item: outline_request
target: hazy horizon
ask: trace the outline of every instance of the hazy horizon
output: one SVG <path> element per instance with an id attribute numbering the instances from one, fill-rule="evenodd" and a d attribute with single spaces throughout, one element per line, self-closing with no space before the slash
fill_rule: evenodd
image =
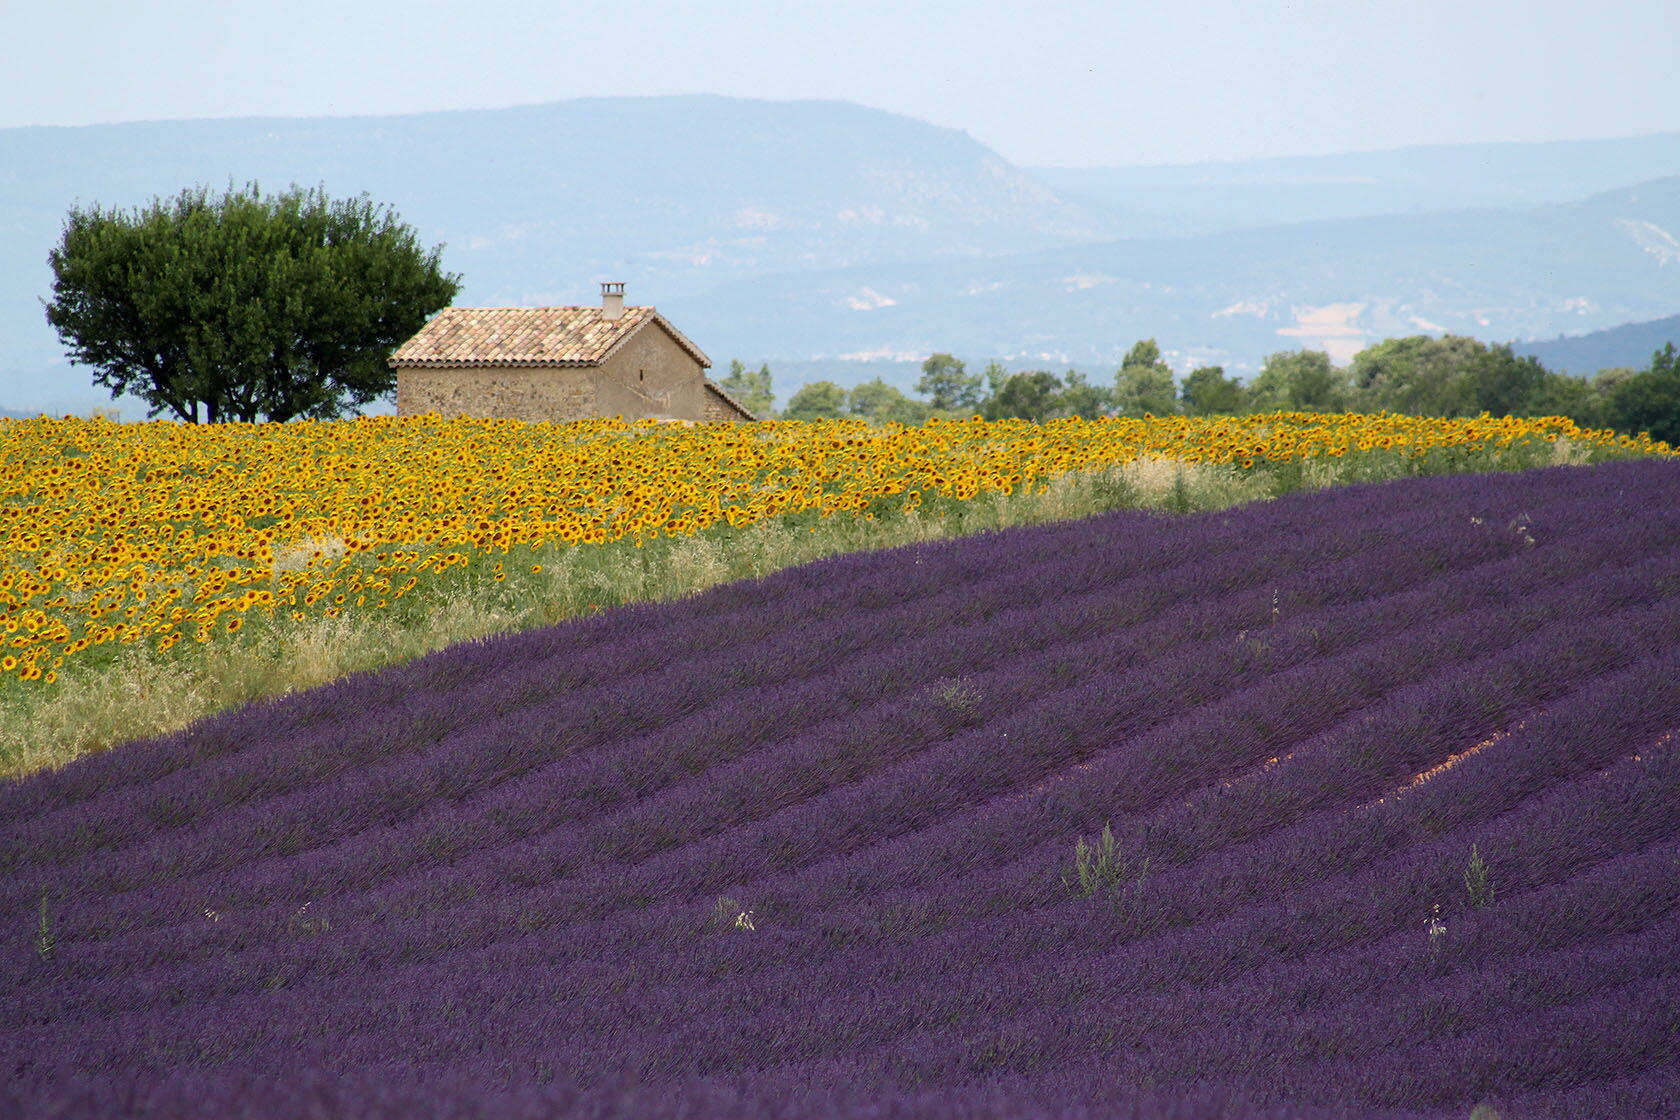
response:
<path id="1" fill-rule="evenodd" d="M 1645 131 L 1532 139 L 1500 140 L 1464 140 L 1435 143 L 1404 144 L 1247 157 L 1226 157 L 1117 164 L 1077 163 L 1013 163 L 1019 167 L 1055 169 L 1181 167 L 1327 158 L 1346 155 L 1374 155 L 1415 150 L 1494 146 L 1531 146 L 1602 141 L 1633 140 L 1680 134 L 1679 126 Z M 505 105 L 402 111 L 311 115 L 307 114 L 257 113 L 209 117 L 149 117 L 68 124 L 23 125 L 0 125 L 0 131 L 33 128 L 90 128 L 201 121 L 276 121 L 378 119 L 529 108 L 593 100 L 627 100 L 681 97 L 736 97 L 731 94 L 696 93 L 692 94 L 648 94 L 606 98 L 578 97 L 514 103 Z M 738 99 L 782 103 L 825 102 L 877 109 L 913 120 L 921 120 L 910 114 L 840 98 L 804 97 L 774 98 L 743 98 Z M 985 144 L 984 137 L 974 137 Z"/>
<path id="2" fill-rule="evenodd" d="M 1246 0 L 1197 0 L 1163 8 L 1079 0 L 1031 10 L 994 0 L 961 5 L 863 0 L 835 9 L 793 11 L 772 0 L 740 0 L 724 12 L 660 0 L 629 6 L 563 3 L 535 12 L 509 0 L 428 11 L 386 0 L 356 5 L 300 0 L 279 23 L 268 10 L 176 0 L 139 5 L 104 0 L 67 0 L 23 9 L 10 21 L 20 50 L 0 74 L 0 127 L 262 117 L 375 116 L 537 104 L 581 98 L 708 94 L 774 100 L 842 100 L 966 132 L 1017 165 L 1069 167 L 1161 165 L 1382 151 L 1422 146 L 1625 138 L 1680 130 L 1680 98 L 1672 97 L 1670 45 L 1680 39 L 1680 7 L 1663 0 L 1605 0 L 1587 9 L 1559 0 L 1423 0 L 1401 9 L 1318 0 L 1256 5 Z M 75 82 L 64 81 L 64 58 L 78 60 Z M 1587 72 L 1591 83 L 1560 79 Z"/>

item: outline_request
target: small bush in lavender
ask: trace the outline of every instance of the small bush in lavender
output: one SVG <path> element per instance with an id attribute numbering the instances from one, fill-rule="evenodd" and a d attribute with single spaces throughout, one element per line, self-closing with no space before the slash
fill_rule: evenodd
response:
<path id="1" fill-rule="evenodd" d="M 57 939 L 52 929 L 48 911 L 48 894 L 44 889 L 40 896 L 39 928 L 36 944 L 37 955 L 43 960 L 50 959 L 55 950 Z"/>
<path id="2" fill-rule="evenodd" d="M 1146 857 L 1136 866 L 1120 852 L 1110 825 L 1106 824 L 1100 838 L 1100 846 L 1089 845 L 1082 836 L 1075 845 L 1074 880 L 1062 875 L 1062 882 L 1073 890 L 1079 898 L 1088 898 L 1105 888 L 1118 898 L 1128 883 L 1133 884 L 1133 890 L 1140 893 L 1150 863 Z"/>
<path id="3" fill-rule="evenodd" d="M 726 929 L 755 930 L 752 911 L 743 909 L 740 903 L 731 898 L 719 896 L 715 905 L 712 920 L 713 928 Z"/>
<path id="4" fill-rule="evenodd" d="M 1471 905 L 1479 909 L 1491 904 L 1493 900 L 1493 890 L 1488 878 L 1486 865 L 1478 850 L 1477 846 L 1473 843 L 1468 865 L 1464 875 L 1464 880 Z"/>
<path id="5" fill-rule="evenodd" d="M 313 904 L 312 900 L 307 902 L 295 913 L 288 918 L 287 925 L 288 932 L 297 932 L 307 936 L 311 936 L 330 931 L 331 927 L 329 920 L 317 914 L 312 916 L 309 912 Z M 207 914 L 213 913 L 206 910 Z"/>
<path id="6" fill-rule="evenodd" d="M 938 698 L 955 713 L 965 717 L 974 714 L 979 697 L 978 690 L 967 677 L 944 678 L 936 685 Z"/>

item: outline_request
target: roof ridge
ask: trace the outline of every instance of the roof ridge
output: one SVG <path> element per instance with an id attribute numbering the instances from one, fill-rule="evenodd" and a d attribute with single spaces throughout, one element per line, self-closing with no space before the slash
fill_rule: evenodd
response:
<path id="1" fill-rule="evenodd" d="M 651 322 L 659 325 L 682 350 L 707 369 L 711 360 L 652 305 L 626 306 L 622 314 L 608 320 L 601 306 L 560 305 L 548 307 L 449 307 L 441 309 L 405 342 L 395 348 L 387 360 L 387 366 L 597 366 L 606 361 Z"/>
<path id="2" fill-rule="evenodd" d="M 451 306 L 440 309 L 439 315 L 451 312 L 471 312 L 475 313 L 503 311 L 530 312 L 565 310 L 583 310 L 599 312 L 603 310 L 598 304 L 589 305 L 553 305 L 531 306 L 489 307 L 461 307 Z M 631 305 L 625 304 L 623 310 L 655 310 L 654 305 Z"/>

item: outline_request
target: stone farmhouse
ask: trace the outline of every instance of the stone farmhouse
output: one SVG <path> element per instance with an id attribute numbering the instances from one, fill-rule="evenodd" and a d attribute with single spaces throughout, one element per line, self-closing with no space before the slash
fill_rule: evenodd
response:
<path id="1" fill-rule="evenodd" d="M 711 364 L 707 356 L 651 306 L 625 307 L 622 283 L 603 283 L 600 307 L 504 308 L 445 308 L 391 355 L 387 364 L 396 371 L 398 416 L 435 412 L 445 416 L 551 421 L 617 416 L 629 421 L 648 418 L 684 422 L 749 422 L 759 419 L 704 375 Z"/>

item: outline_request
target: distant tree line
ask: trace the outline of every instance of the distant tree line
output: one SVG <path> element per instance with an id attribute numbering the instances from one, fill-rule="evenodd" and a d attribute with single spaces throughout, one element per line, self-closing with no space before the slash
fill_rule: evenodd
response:
<path id="1" fill-rule="evenodd" d="M 1045 420 L 1068 417 L 1230 415 L 1279 410 L 1325 412 L 1392 412 L 1423 416 L 1565 416 L 1586 427 L 1642 432 L 1680 446 L 1680 359 L 1672 342 L 1655 353 L 1647 369 L 1615 368 L 1585 379 L 1545 369 L 1537 359 L 1464 336 L 1391 338 L 1359 352 L 1346 367 L 1336 366 L 1324 350 L 1283 351 L 1270 355 L 1252 380 L 1234 380 L 1218 365 L 1198 367 L 1180 381 L 1165 362 L 1154 339 L 1141 340 L 1130 349 L 1110 384 L 1094 383 L 1075 370 L 1058 376 L 1047 370 L 1010 371 L 994 360 L 979 373 L 969 373 L 964 362 L 948 353 L 935 353 L 923 362 L 913 397 L 877 378 L 847 390 L 831 381 L 814 381 L 797 389 L 783 410 L 775 411 L 770 367 L 750 370 L 736 360 L 718 383 L 760 417 L 809 420 L 847 417 L 915 425 L 934 417 Z"/>

